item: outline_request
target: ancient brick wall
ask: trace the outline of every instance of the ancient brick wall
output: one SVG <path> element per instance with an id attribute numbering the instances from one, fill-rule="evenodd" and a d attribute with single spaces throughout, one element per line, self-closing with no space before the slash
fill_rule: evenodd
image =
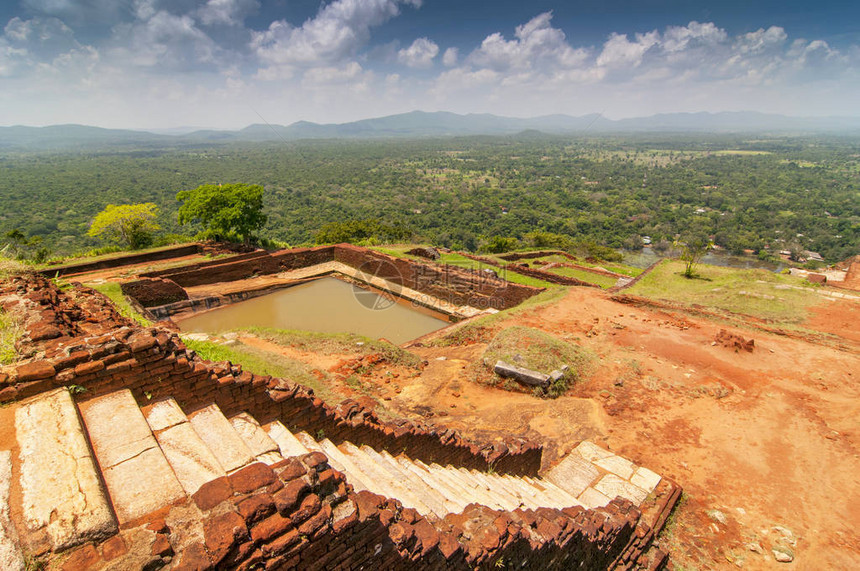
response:
<path id="1" fill-rule="evenodd" d="M 531 277 L 559 285 L 591 287 L 600 287 L 593 284 L 572 277 L 562 276 L 546 271 L 536 269 L 517 264 L 509 264 L 503 267 L 493 259 L 469 254 L 464 252 L 458 252 L 463 256 L 476 261 L 498 267 L 502 267 L 507 271 L 512 271 L 521 275 Z"/>
<path id="2" fill-rule="evenodd" d="M 385 255 L 381 253 L 347 244 L 341 244 L 335 247 L 335 260 L 392 282 L 458 305 L 468 305 L 479 308 L 508 309 L 539 293 L 542 289 L 510 283 L 486 272 L 472 271 L 454 266 L 416 263 L 410 260 Z"/>
<path id="3" fill-rule="evenodd" d="M 52 267 L 41 271 L 43 275 L 51 277 L 58 276 L 58 277 L 104 269 L 181 257 L 200 253 L 202 249 L 198 243 L 167 248 L 149 252 L 124 255 L 103 259 L 95 262 Z"/>
<path id="4" fill-rule="evenodd" d="M 556 570 L 576 568 L 588 571 L 635 568 L 639 560 L 626 561 L 630 546 L 649 534 L 648 526 L 640 524 L 640 512 L 627 501 L 615 500 L 604 508 L 586 511 L 581 508 L 498 511 L 472 504 L 459 514 L 450 514 L 440 521 L 430 520 L 395 500 L 364 491 L 356 494 L 340 472 L 331 469 L 324 454 L 314 453 L 286 459 L 270 467 L 258 462 L 204 485 L 184 504 L 141 523 L 140 530 L 111 538 L 99 545 L 80 546 L 67 560 L 64 569 L 102 568 L 109 564 L 117 568 L 158 568 L 170 562 L 174 571 L 225 569 L 299 569 L 303 571 L 365 569 L 404 570 L 462 570 L 502 568 Z M 132 538 L 152 545 L 141 557 L 125 544 Z M 177 529 L 175 522 L 180 522 L 190 529 Z"/>
<path id="5" fill-rule="evenodd" d="M 468 305 L 479 308 L 505 309 L 517 305 L 542 290 L 510 283 L 486 272 L 471 271 L 453 266 L 417 263 L 410 260 L 388 256 L 368 249 L 345 244 L 334 246 L 286 250 L 273 253 L 262 252 L 141 275 L 141 277 L 170 279 L 182 287 L 189 287 L 244 279 L 257 275 L 267 275 L 333 261 L 337 261 L 377 277 L 385 279 L 396 285 L 403 286 L 456 305 Z"/>

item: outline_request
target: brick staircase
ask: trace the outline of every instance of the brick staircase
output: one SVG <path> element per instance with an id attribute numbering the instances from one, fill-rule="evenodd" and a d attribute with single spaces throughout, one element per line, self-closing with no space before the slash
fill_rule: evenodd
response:
<path id="1" fill-rule="evenodd" d="M 245 411 L 228 418 L 213 404 L 186 414 L 172 397 L 140 406 L 128 388 L 76 403 L 67 388 L 59 388 L 17 403 L 14 408 L 16 448 L 0 452 L 0 569 L 24 570 L 26 554 L 62 551 L 88 542 L 99 542 L 137 524 L 152 513 L 181 504 L 211 482 L 223 479 L 257 462 L 270 466 L 284 465 L 284 459 L 321 452 L 331 467 L 343 473 L 355 492 L 365 491 L 399 500 L 405 508 L 411 508 L 432 522 L 440 522 L 450 514 L 464 513 L 472 503 L 501 511 L 604 507 L 617 495 L 639 504 L 655 489 L 661 477 L 586 441 L 544 477 L 513 476 L 425 462 L 345 441 L 339 444 L 301 432 L 294 434 L 280 420 L 261 424 Z"/>

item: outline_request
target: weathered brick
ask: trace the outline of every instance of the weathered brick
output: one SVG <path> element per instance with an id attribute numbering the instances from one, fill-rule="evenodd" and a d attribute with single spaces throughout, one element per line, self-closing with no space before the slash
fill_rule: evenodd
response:
<path id="1" fill-rule="evenodd" d="M 18 383 L 46 379 L 55 376 L 55 367 L 46 361 L 35 361 L 33 362 L 20 365 L 16 368 L 16 375 Z"/>
<path id="2" fill-rule="evenodd" d="M 128 548 L 123 538 L 119 535 L 115 535 L 103 543 L 101 547 L 102 557 L 104 561 L 109 561 L 123 555 L 128 552 Z"/>
<path id="3" fill-rule="evenodd" d="M 251 536 L 254 541 L 265 542 L 289 530 L 293 527 L 292 521 L 288 518 L 284 517 L 278 513 L 274 514 L 264 519 L 255 525 L 251 531 Z"/>
<path id="4" fill-rule="evenodd" d="M 82 547 L 75 550 L 62 566 L 62 571 L 86 571 L 93 568 L 101 560 L 98 553 L 92 544 L 87 544 Z"/>
<path id="5" fill-rule="evenodd" d="M 276 476 L 272 469 L 261 462 L 255 462 L 235 472 L 228 477 L 233 488 L 237 493 L 244 494 L 253 491 L 268 485 L 275 481 Z"/>
<path id="6" fill-rule="evenodd" d="M 246 498 L 237 504 L 237 510 L 249 525 L 253 525 L 257 521 L 270 515 L 276 511 L 274 500 L 270 494 L 260 494 Z"/>
<path id="7" fill-rule="evenodd" d="M 233 489 L 227 476 L 213 480 L 202 485 L 192 496 L 193 502 L 202 510 L 209 510 L 230 497 L 233 493 Z"/>
<path id="8" fill-rule="evenodd" d="M 204 522 L 204 528 L 205 546 L 211 557 L 213 564 L 217 565 L 229 552 L 232 548 L 248 536 L 247 529 L 244 521 L 237 512 L 227 512 Z"/>
<path id="9" fill-rule="evenodd" d="M 304 479 L 297 479 L 291 481 L 285 485 L 284 489 L 278 492 L 273 495 L 278 511 L 284 514 L 287 514 L 292 511 L 310 489 L 310 485 Z"/>
<path id="10" fill-rule="evenodd" d="M 104 369 L 106 364 L 100 360 L 96 360 L 78 364 L 74 369 L 76 375 L 81 376 L 95 373 Z"/>

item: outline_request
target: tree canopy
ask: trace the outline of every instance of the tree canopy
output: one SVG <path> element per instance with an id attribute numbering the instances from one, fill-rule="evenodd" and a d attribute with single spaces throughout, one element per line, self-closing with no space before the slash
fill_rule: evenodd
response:
<path id="1" fill-rule="evenodd" d="M 97 214 L 89 228 L 88 235 L 95 237 L 103 237 L 132 249 L 138 249 L 151 244 L 153 233 L 161 229 L 155 222 L 158 212 L 158 206 L 153 203 L 142 203 L 144 204 L 107 205 L 104 210 Z"/>
<path id="2" fill-rule="evenodd" d="M 183 202 L 178 211 L 178 224 L 201 223 L 210 237 L 218 239 L 226 239 L 235 234 L 241 237 L 244 242 L 249 242 L 254 238 L 253 232 L 263 227 L 268 217 L 262 213 L 264 186 L 235 183 L 233 184 L 206 184 L 191 190 L 181 191 L 176 195 L 177 200 Z"/>

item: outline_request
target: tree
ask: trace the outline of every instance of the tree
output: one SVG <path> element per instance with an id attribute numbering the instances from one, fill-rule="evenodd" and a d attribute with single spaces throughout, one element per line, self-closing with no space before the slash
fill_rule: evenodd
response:
<path id="1" fill-rule="evenodd" d="M 42 236 L 30 236 L 29 238 L 22 232 L 16 228 L 6 233 L 6 237 L 11 241 L 4 250 L 9 247 L 17 260 L 26 260 L 28 253 L 32 253 L 31 258 L 35 263 L 39 264 L 45 261 L 50 253 L 50 251 L 46 246 L 38 247 L 42 242 Z"/>
<path id="2" fill-rule="evenodd" d="M 695 277 L 694 268 L 699 263 L 710 247 L 710 241 L 705 235 L 696 235 L 690 237 L 685 241 L 679 244 L 682 250 L 680 258 L 685 264 L 684 277 L 691 279 Z"/>
<path id="3" fill-rule="evenodd" d="M 239 235 L 245 243 L 251 242 L 254 237 L 252 233 L 261 228 L 267 222 L 267 216 L 262 212 L 264 186 L 235 183 L 236 184 L 203 185 L 191 190 L 181 191 L 176 195 L 176 199 L 183 202 L 178 211 L 178 220 L 180 225 L 191 223 L 202 223 L 211 237 L 218 239 L 227 239 L 232 235 Z"/>
<path id="4" fill-rule="evenodd" d="M 108 204 L 103 211 L 96 215 L 88 231 L 88 235 L 94 237 L 103 237 L 132 249 L 138 249 L 149 245 L 152 241 L 153 233 L 161 228 L 154 221 L 158 213 L 158 207 L 153 203 L 144 203 L 142 204 L 114 205 Z"/>

